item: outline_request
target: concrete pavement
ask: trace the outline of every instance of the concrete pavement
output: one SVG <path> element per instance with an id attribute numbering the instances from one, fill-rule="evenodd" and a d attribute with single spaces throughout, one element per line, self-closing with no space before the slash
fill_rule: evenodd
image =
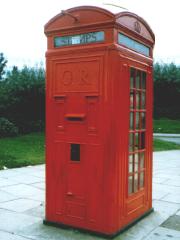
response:
<path id="1" fill-rule="evenodd" d="M 41 223 L 44 217 L 44 194 L 45 190 L 44 177 L 44 165 L 37 166 L 20 168 L 0 171 L 0 239 L 3 240 L 59 240 L 81 240 L 104 239 L 87 234 L 79 233 L 78 231 L 68 230 L 46 226 Z M 116 237 L 115 240 L 157 240 L 180 240 L 180 151 L 176 151 L 154 152 L 153 202 L 154 212 L 123 233 Z"/>
<path id="2" fill-rule="evenodd" d="M 154 133 L 153 136 L 155 138 L 166 141 L 172 142 L 178 144 L 180 144 L 180 134 L 174 134 L 160 133 Z"/>

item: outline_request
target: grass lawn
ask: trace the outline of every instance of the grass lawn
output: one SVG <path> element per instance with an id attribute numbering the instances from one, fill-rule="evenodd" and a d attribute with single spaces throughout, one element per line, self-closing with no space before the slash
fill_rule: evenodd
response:
<path id="1" fill-rule="evenodd" d="M 180 133 L 180 120 L 176 120 L 164 119 L 160 119 L 158 120 L 154 120 L 154 132 L 157 133 Z"/>
<path id="2" fill-rule="evenodd" d="M 45 156 L 44 153 L 45 148 L 44 145 L 44 133 L 32 133 L 27 135 L 11 138 L 6 138 L 0 139 L 0 168 L 1 170 L 4 166 L 8 168 L 21 167 L 21 166 L 34 165 L 44 163 Z M 174 144 L 176 143 L 166 142 L 155 138 L 154 143 L 154 151 L 159 151 L 176 149 L 180 149 L 180 145 Z"/>
<path id="3" fill-rule="evenodd" d="M 164 140 L 154 139 L 153 143 L 153 147 L 154 151 L 159 151 L 174 150 L 180 150 L 180 145 L 170 142 L 162 141 Z"/>
<path id="4" fill-rule="evenodd" d="M 44 163 L 45 156 L 44 155 L 44 133 L 31 133 L 31 134 L 10 138 L 4 138 L 0 139 L 0 168 L 1 170 L 4 166 L 8 168 L 21 167 L 21 166 L 34 165 Z"/>

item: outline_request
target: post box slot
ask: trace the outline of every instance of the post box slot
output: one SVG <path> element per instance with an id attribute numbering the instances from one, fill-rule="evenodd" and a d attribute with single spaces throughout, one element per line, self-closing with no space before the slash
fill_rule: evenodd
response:
<path id="1" fill-rule="evenodd" d="M 74 144 L 74 143 L 70 145 L 70 157 L 71 161 L 80 161 L 80 144 Z"/>
<path id="2" fill-rule="evenodd" d="M 64 100 L 66 96 L 67 95 L 55 95 L 53 96 L 55 100 Z"/>
<path id="3" fill-rule="evenodd" d="M 79 117 L 68 117 L 66 118 L 70 121 L 82 121 L 83 119 Z"/>
<path id="4" fill-rule="evenodd" d="M 85 117 L 85 114 L 66 114 L 65 117 L 68 121 L 83 121 Z"/>

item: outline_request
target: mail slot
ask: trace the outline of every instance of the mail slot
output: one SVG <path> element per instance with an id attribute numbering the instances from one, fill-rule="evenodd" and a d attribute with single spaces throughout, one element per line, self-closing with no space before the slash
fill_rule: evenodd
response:
<path id="1" fill-rule="evenodd" d="M 65 117 L 67 119 L 70 121 L 83 121 L 85 117 L 85 114 L 66 114 Z"/>
<path id="2" fill-rule="evenodd" d="M 106 236 L 114 236 L 152 211 L 152 96 L 153 80 L 152 76 L 153 58 L 153 50 L 155 38 L 153 33 L 147 22 L 132 12 L 123 12 L 114 14 L 102 8 L 86 6 L 69 9 L 52 18 L 45 26 L 45 33 L 47 37 L 48 47 L 46 54 L 46 176 L 46 215 L 44 223 L 63 227 L 63 226 L 86 230 Z"/>

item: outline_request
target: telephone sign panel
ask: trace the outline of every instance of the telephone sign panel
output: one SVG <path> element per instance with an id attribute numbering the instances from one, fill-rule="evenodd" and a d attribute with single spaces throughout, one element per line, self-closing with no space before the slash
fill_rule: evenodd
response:
<path id="1" fill-rule="evenodd" d="M 152 211 L 152 86 L 153 82 L 152 77 L 154 35 L 148 24 L 141 17 L 129 12 L 122 12 L 118 14 L 114 14 L 104 9 L 93 7 L 78 7 L 64 11 L 50 20 L 45 26 L 45 31 L 48 41 L 48 48 L 46 54 L 46 176 L 46 215 L 44 223 L 59 226 L 66 226 L 90 231 L 105 236 L 114 236 L 128 226 Z"/>
<path id="2" fill-rule="evenodd" d="M 100 42 L 104 41 L 104 32 L 102 31 L 99 32 L 93 32 L 80 34 L 69 36 L 65 36 L 55 37 L 54 40 L 54 46 L 57 47 L 67 46 L 69 45 L 84 44 Z"/>

